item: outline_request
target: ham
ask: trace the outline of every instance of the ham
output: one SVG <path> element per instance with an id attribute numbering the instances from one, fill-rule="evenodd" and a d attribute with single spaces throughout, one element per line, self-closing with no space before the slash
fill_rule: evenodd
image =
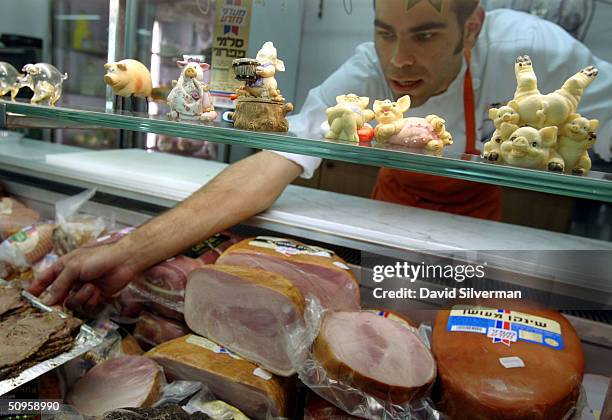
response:
<path id="1" fill-rule="evenodd" d="M 145 311 L 140 314 L 134 332 L 134 336 L 142 347 L 143 349 L 147 350 L 162 343 L 185 335 L 190 332 L 189 328 L 185 324 L 149 313 Z"/>
<path id="2" fill-rule="evenodd" d="M 53 250 L 53 243 L 52 239 L 53 225 L 49 224 L 42 224 L 35 226 L 31 226 L 24 228 L 7 239 L 0 245 L 0 261 L 10 264 L 16 267 L 26 268 L 31 266 Z"/>
<path id="3" fill-rule="evenodd" d="M 23 228 L 35 224 L 39 219 L 39 214 L 35 211 L 28 208 L 18 201 L 12 198 L 5 197 L 0 199 L 0 239 L 6 239 Z"/>
<path id="4" fill-rule="evenodd" d="M 398 404 L 422 397 L 432 384 L 436 376 L 436 367 L 432 354 L 418 336 L 415 330 L 371 312 L 332 312 L 327 314 L 322 323 L 320 332 L 313 345 L 313 355 L 330 377 L 344 384 L 360 390 L 369 395 Z"/>
<path id="5" fill-rule="evenodd" d="M 258 374 L 257 366 L 232 354 L 228 354 L 227 350 L 204 338 L 194 335 L 189 335 L 164 343 L 145 354 L 163 367 L 164 371 L 170 380 L 185 380 L 202 382 L 220 399 L 243 411 L 246 415 L 254 419 L 266 419 L 268 411 L 273 417 L 286 416 L 287 394 L 286 385 L 282 379 L 272 375 Z"/>
<path id="6" fill-rule="evenodd" d="M 287 376 L 295 373 L 288 355 L 287 330 L 303 326 L 304 299 L 298 290 L 291 282 L 280 275 L 253 268 L 218 265 L 210 265 L 199 269 L 191 274 L 187 286 L 185 300 L 185 319 L 190 329 L 226 347 L 245 358 L 278 375 Z"/>
<path id="7" fill-rule="evenodd" d="M 432 349 L 437 361 L 442 397 L 440 409 L 454 419 L 483 419 L 487 418 L 520 419 L 561 419 L 574 408 L 579 395 L 584 369 L 584 360 L 579 338 L 570 323 L 558 312 L 543 309 L 521 308 L 516 311 L 470 306 L 457 306 L 451 310 L 443 310 L 438 313 L 433 332 Z M 507 340 L 492 338 L 487 335 L 498 333 Z"/>
<path id="8" fill-rule="evenodd" d="M 336 310 L 354 310 L 360 308 L 359 284 L 345 261 L 337 256 L 331 251 L 318 247 L 309 246 L 293 240 L 267 237 L 258 237 L 245 240 L 231 247 L 217 260 L 217 264 L 252 267 L 279 274 L 290 280 L 300 291 L 304 297 L 311 295 L 317 298 L 324 308 Z"/>
<path id="9" fill-rule="evenodd" d="M 155 403 L 159 395 L 163 379 L 163 375 L 161 367 L 151 359 L 143 356 L 124 356 L 107 360 L 89 370 L 82 378 L 77 381 L 67 397 L 67 402 L 76 408 L 80 414 L 88 416 L 100 416 L 109 411 L 126 407 L 148 407 Z"/>

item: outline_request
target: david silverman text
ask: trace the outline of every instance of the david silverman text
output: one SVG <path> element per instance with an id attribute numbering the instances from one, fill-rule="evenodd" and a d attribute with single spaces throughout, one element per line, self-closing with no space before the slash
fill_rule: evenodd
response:
<path id="1" fill-rule="evenodd" d="M 381 288 L 375 288 L 373 291 L 374 298 L 381 299 L 417 299 L 435 298 L 442 299 L 473 298 L 496 299 L 522 299 L 522 292 L 518 290 L 512 291 L 491 291 L 479 290 L 471 288 L 446 288 L 443 290 L 432 290 L 422 287 L 417 290 L 406 288 L 402 288 L 395 290 L 385 290 Z"/>

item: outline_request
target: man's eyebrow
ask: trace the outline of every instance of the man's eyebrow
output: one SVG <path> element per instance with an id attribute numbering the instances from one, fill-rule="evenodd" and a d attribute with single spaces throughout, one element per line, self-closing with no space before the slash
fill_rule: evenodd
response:
<path id="1" fill-rule="evenodd" d="M 376 18 L 374 22 L 374 26 L 379 28 L 387 30 L 391 32 L 395 32 L 395 29 L 390 25 Z"/>
<path id="2" fill-rule="evenodd" d="M 432 30 L 437 29 L 444 29 L 448 27 L 449 26 L 445 23 L 441 22 L 430 21 L 432 22 L 427 22 L 411 28 L 407 32 L 416 33 L 423 32 Z"/>

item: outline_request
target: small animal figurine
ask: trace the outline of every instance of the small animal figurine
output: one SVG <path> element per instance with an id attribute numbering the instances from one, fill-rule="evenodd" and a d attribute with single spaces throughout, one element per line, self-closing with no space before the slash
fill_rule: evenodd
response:
<path id="1" fill-rule="evenodd" d="M 521 127 L 511 134 L 509 140 L 502 142 L 500 148 L 500 162 L 514 166 L 531 169 L 545 169 L 556 172 L 563 172 L 565 166 L 563 159 L 556 150 L 558 131 L 556 125 L 538 130 L 531 127 Z"/>
<path id="2" fill-rule="evenodd" d="M 32 104 L 40 104 L 54 106 L 60 98 L 62 94 L 62 89 L 63 83 L 69 76 L 64 73 L 62 74 L 59 70 L 50 64 L 46 63 L 38 63 L 36 64 L 27 64 L 22 68 L 23 75 L 18 78 L 19 86 L 29 88 L 34 92 L 34 96 L 30 99 Z"/>
<path id="3" fill-rule="evenodd" d="M 255 79 L 252 81 L 246 81 L 245 86 L 238 90 L 238 95 L 244 95 L 281 102 L 285 101 L 279 89 L 275 76 L 276 71 L 285 72 L 285 67 L 284 62 L 277 57 L 277 51 L 272 42 L 266 42 L 259 51 L 255 61 L 251 60 L 251 65 L 256 63 L 255 72 Z"/>
<path id="4" fill-rule="evenodd" d="M 393 102 L 389 100 L 375 102 L 373 106 L 376 120 L 378 124 L 375 129 L 375 137 L 381 143 L 387 143 L 412 148 L 422 148 L 435 155 L 440 155 L 444 147 L 453 143 L 451 134 L 446 131 L 445 120 L 435 115 L 430 115 L 425 118 L 403 118 L 403 114 L 410 108 L 410 96 L 406 95 Z"/>
<path id="5" fill-rule="evenodd" d="M 595 144 L 597 138 L 596 131 L 599 126 L 599 120 L 589 120 L 575 113 L 568 123 L 564 124 L 561 128 L 560 135 L 558 141 L 558 152 L 564 160 L 566 173 L 571 173 L 575 175 L 585 175 L 591 170 L 591 160 L 587 151 Z"/>
<path id="6" fill-rule="evenodd" d="M 371 110 L 366 109 L 369 102 L 369 97 L 360 97 L 354 94 L 336 96 L 336 105 L 327 109 L 326 114 L 328 119 L 329 131 L 325 134 L 325 138 L 331 140 L 341 140 L 355 142 L 360 140 L 358 131 L 364 127 L 364 124 L 373 119 L 375 115 Z"/>
<path id="7" fill-rule="evenodd" d="M 106 63 L 103 67 L 107 70 L 104 79 L 105 83 L 110 86 L 116 95 L 123 97 L 135 96 L 145 98 L 151 96 L 152 88 L 152 83 L 150 71 L 146 66 L 137 60 L 130 59 L 126 59 L 118 62 Z"/>
<path id="8" fill-rule="evenodd" d="M 4 62 L 0 62 L 0 97 L 4 96 L 10 92 L 11 100 L 15 100 L 16 95 L 17 95 L 20 88 L 19 79 L 20 74 L 10 63 Z"/>
<path id="9" fill-rule="evenodd" d="M 209 70 L 210 66 L 206 63 L 202 63 L 199 59 L 190 58 L 187 60 L 177 61 L 177 66 L 182 69 L 181 74 L 178 80 L 172 82 L 173 88 L 167 98 L 167 103 L 171 110 L 166 116 L 177 120 L 182 119 L 196 119 L 209 122 L 214 120 L 218 116 L 213 106 L 208 86 L 204 83 L 204 72 Z"/>
<path id="10" fill-rule="evenodd" d="M 490 161 L 498 161 L 501 143 L 509 139 L 511 134 L 519 128 L 520 116 L 515 110 L 508 106 L 503 106 L 499 108 L 491 108 L 489 111 L 489 117 L 494 123 L 496 129 L 489 141 L 485 143 L 482 157 Z"/>
<path id="11" fill-rule="evenodd" d="M 520 115 L 521 122 L 537 129 L 550 126 L 560 126 L 566 122 L 570 116 L 576 113 L 579 103 L 586 88 L 591 84 L 598 74 L 598 70 L 591 66 L 580 71 L 566 81 L 561 88 L 550 94 L 542 95 L 538 88 L 537 77 L 533 68 L 532 62 L 529 56 L 517 57 L 515 68 L 517 87 L 514 99 L 507 104 Z"/>

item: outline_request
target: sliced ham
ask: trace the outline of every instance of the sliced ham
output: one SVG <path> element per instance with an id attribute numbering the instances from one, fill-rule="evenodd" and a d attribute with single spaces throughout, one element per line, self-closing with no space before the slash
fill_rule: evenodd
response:
<path id="1" fill-rule="evenodd" d="M 0 199 L 0 238 L 5 239 L 25 227 L 35 224 L 39 219 L 39 214 L 35 211 L 28 208 L 18 201 L 12 198 L 5 197 Z"/>
<path id="2" fill-rule="evenodd" d="M 146 356 L 151 358 L 161 365 L 169 380 L 185 380 L 202 382 L 214 393 L 216 397 L 236 407 L 253 419 L 265 419 L 268 412 L 275 417 L 286 415 L 287 393 L 285 383 L 279 378 L 275 376 L 256 375 L 257 366 L 243 359 L 238 359 L 211 341 L 195 335 L 189 335 L 165 343 L 148 352 Z"/>
<path id="3" fill-rule="evenodd" d="M 360 312 L 332 312 L 327 314 L 322 323 L 320 332 L 313 346 L 313 356 L 321 365 L 330 377 L 343 383 L 386 401 L 400 404 L 424 395 L 435 379 L 436 367 L 432 354 L 416 334 L 416 330 L 411 330 L 399 323 L 367 311 Z"/>
<path id="4" fill-rule="evenodd" d="M 267 237 L 258 237 L 245 240 L 231 247 L 217 260 L 217 264 L 252 267 L 280 274 L 294 283 L 304 297 L 311 295 L 317 298 L 324 308 L 339 310 L 354 310 L 360 308 L 359 284 L 345 261 L 340 258 L 331 251 L 318 247 L 309 246 L 293 240 Z"/>
<path id="5" fill-rule="evenodd" d="M 143 349 L 147 350 L 162 343 L 185 335 L 190 332 L 189 328 L 185 324 L 143 311 L 140 315 L 134 331 L 134 336 Z"/>
<path id="6" fill-rule="evenodd" d="M 464 331 L 478 331 L 473 322 L 459 322 L 462 318 L 453 317 L 449 322 L 450 310 L 443 310 L 438 313 L 433 332 L 432 349 L 437 361 L 442 395 L 440 409 L 454 419 L 479 419 L 498 418 L 507 420 L 520 419 L 561 419 L 574 408 L 579 395 L 584 371 L 584 361 L 580 340 L 571 324 L 560 313 L 550 310 L 522 308 L 507 313 L 515 319 L 526 318 L 525 314 L 540 317 L 539 325 L 559 326 L 562 339 L 562 349 L 547 346 L 542 334 L 532 330 L 533 334 L 520 334 L 539 342 L 519 341 L 497 342 L 485 333 Z M 464 314 L 463 310 L 497 314 L 496 308 L 466 306 L 453 308 L 453 314 Z M 560 344 L 549 338 L 548 344 Z M 481 317 L 470 319 L 480 322 Z M 505 328 L 502 321 L 500 327 Z M 512 329 L 511 323 L 507 326 Z"/>
<path id="7" fill-rule="evenodd" d="M 125 407 L 148 407 L 157 401 L 163 380 L 163 375 L 161 367 L 151 359 L 143 356 L 123 356 L 105 361 L 94 367 L 78 380 L 67 397 L 67 402 L 76 408 L 80 414 L 88 416 L 100 416 L 108 411 Z"/>
<path id="8" fill-rule="evenodd" d="M 185 319 L 190 329 L 228 348 L 247 359 L 278 375 L 289 376 L 295 372 L 290 362 L 287 338 L 287 330 L 303 326 L 304 299 L 297 288 L 291 282 L 280 275 L 253 268 L 218 265 L 209 265 L 195 271 L 190 275 L 185 295 Z"/>

